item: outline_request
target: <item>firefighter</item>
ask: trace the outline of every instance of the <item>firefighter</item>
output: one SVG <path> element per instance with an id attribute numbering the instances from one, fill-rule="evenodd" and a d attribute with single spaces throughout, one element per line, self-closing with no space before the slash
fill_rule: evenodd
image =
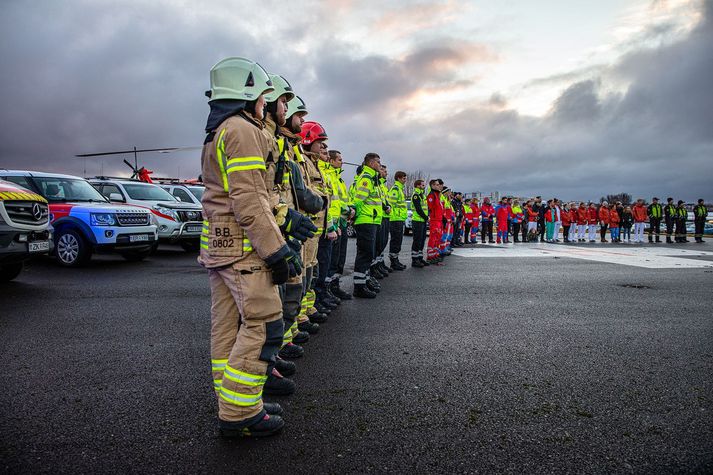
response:
<path id="1" fill-rule="evenodd" d="M 202 177 L 206 187 L 202 200 L 205 218 L 200 243 L 199 263 L 208 269 L 211 292 L 211 357 L 213 382 L 218 402 L 219 429 L 222 436 L 262 436 L 276 433 L 284 426 L 279 405 L 262 403 L 263 386 L 272 368 L 283 337 L 282 307 L 278 287 L 301 272 L 300 256 L 284 240 L 283 229 L 305 238 L 312 234 L 310 222 L 294 210 L 271 203 L 271 192 L 265 184 L 268 158 L 272 147 L 263 131 L 264 94 L 272 92 L 273 86 L 269 76 L 259 64 L 243 58 L 232 57 L 221 61 L 212 68 L 210 74 L 211 90 L 207 92 L 210 108 L 202 156 Z M 285 108 L 284 95 L 277 108 Z"/>
<path id="2" fill-rule="evenodd" d="M 280 128 L 285 128 L 287 117 L 287 102 L 295 97 L 290 85 L 282 76 L 269 74 L 274 90 L 264 96 L 266 102 L 263 133 L 271 147 L 266 162 L 266 187 L 271 191 L 270 197 L 273 210 L 285 204 L 289 210 L 296 212 L 297 208 L 294 197 L 288 156 L 291 148 L 287 139 L 281 132 Z M 305 331 L 294 331 L 297 326 L 296 319 L 299 313 L 303 287 L 301 276 L 294 276 L 280 287 L 284 328 L 281 350 L 291 343 L 302 344 L 309 340 L 309 333 Z M 295 365 L 278 357 L 276 367 L 272 369 L 264 386 L 263 393 L 273 395 L 291 395 L 297 387 L 293 381 L 285 377 L 293 374 L 296 370 Z M 289 232 L 284 233 L 287 243 L 297 252 L 301 252 L 301 244 L 292 237 Z M 316 227 L 310 223 L 315 232 Z"/>
<path id="3" fill-rule="evenodd" d="M 328 232 L 335 233 L 328 237 L 333 238 L 337 233 L 331 228 L 332 224 L 329 220 L 328 210 L 331 191 L 319 169 L 319 163 L 324 143 L 328 137 L 326 132 L 320 123 L 310 121 L 305 121 L 302 126 L 300 134 L 304 158 L 305 172 L 308 177 L 312 191 L 321 196 L 326 204 L 324 209 L 314 215 L 313 220 L 318 229 L 317 234 L 305 243 L 305 264 L 307 276 L 305 297 L 303 298 L 301 312 L 303 312 L 313 321 L 312 316 L 324 316 L 329 314 L 338 304 L 333 300 L 325 293 L 321 294 L 318 300 L 314 289 L 319 271 L 318 262 L 319 239 L 326 237 Z M 326 317 L 319 317 L 322 323 L 326 322 Z"/>
<path id="4" fill-rule="evenodd" d="M 412 208 L 412 232 L 413 236 L 411 253 L 412 263 L 412 267 L 420 268 L 431 265 L 423 259 L 423 252 L 426 236 L 426 224 L 428 221 L 428 207 L 425 192 L 426 185 L 424 180 L 419 179 L 414 182 L 414 190 L 411 198 Z"/>
<path id="5" fill-rule="evenodd" d="M 705 224 L 708 212 L 708 211 L 703 199 L 699 199 L 693 211 L 694 215 L 695 235 L 695 241 L 698 243 L 704 243 L 703 237 L 704 233 Z"/>
<path id="6" fill-rule="evenodd" d="M 305 102 L 296 95 L 288 104 L 285 126 L 280 128 L 281 135 L 288 141 L 287 155 L 292 191 L 299 211 L 310 218 L 323 209 L 324 205 L 323 198 L 313 191 L 309 185 L 309 178 L 306 174 L 306 166 L 300 143 L 301 139 L 299 135 L 305 117 L 308 113 Z M 290 329 L 291 333 L 286 332 L 283 341 L 283 346 L 278 355 L 283 358 L 292 359 L 301 357 L 305 351 L 298 345 L 294 344 L 291 337 L 295 335 L 300 331 L 316 335 L 319 331 L 319 323 L 327 319 L 325 315 L 313 313 L 309 318 L 301 303 L 306 293 L 306 276 L 304 272 L 302 276 L 292 279 L 286 285 L 300 286 L 300 296 L 288 292 L 287 298 L 291 303 L 287 305 L 296 305 L 298 309 L 297 321 Z M 304 245 L 301 251 L 304 263 Z M 283 298 L 283 310 L 285 305 L 285 298 Z M 294 297 L 299 300 L 293 302 Z"/>
<path id="7" fill-rule="evenodd" d="M 429 182 L 430 191 L 427 197 L 429 234 L 427 253 L 428 263 L 437 265 L 441 263 L 443 259 L 441 252 L 441 244 L 444 222 L 444 212 L 443 201 L 441 197 L 442 183 L 438 178 Z"/>
<path id="8" fill-rule="evenodd" d="M 394 176 L 394 183 L 389 193 L 389 201 L 392 208 L 390 217 L 389 232 L 390 236 L 389 255 L 391 266 L 394 270 L 399 271 L 406 269 L 406 266 L 399 261 L 399 255 L 402 245 L 405 223 L 408 213 L 404 188 L 407 177 L 406 173 L 402 171 L 397 171 Z"/>
<path id="9" fill-rule="evenodd" d="M 683 200 L 679 200 L 676 209 L 676 228 L 675 232 L 676 236 L 676 242 L 680 243 L 684 243 L 688 242 L 687 237 L 686 224 L 688 213 L 687 209 L 685 207 L 685 203 Z"/>
<path id="10" fill-rule="evenodd" d="M 330 163 L 333 169 L 333 182 L 336 187 L 336 195 L 332 197 L 334 202 L 338 200 L 341 209 L 338 224 L 338 239 L 333 242 L 332 254 L 327 279 L 330 293 L 342 300 L 350 300 L 353 296 L 340 288 L 340 278 L 344 271 L 348 244 L 347 225 L 348 220 L 354 217 L 354 209 L 350 204 L 349 198 L 346 185 L 342 177 L 342 171 L 343 159 L 341 153 L 337 150 L 328 150 Z"/>
<path id="11" fill-rule="evenodd" d="M 651 204 L 647 208 L 649 223 L 649 227 L 648 240 L 650 243 L 654 242 L 653 238 L 655 234 L 655 242 L 660 244 L 660 227 L 663 214 L 663 209 L 659 202 L 659 198 L 654 197 Z"/>
<path id="12" fill-rule="evenodd" d="M 356 211 L 354 225 L 357 236 L 357 249 L 354 267 L 354 296 L 362 298 L 375 298 L 377 293 L 367 286 L 368 273 L 376 254 L 376 243 L 377 233 L 381 224 L 382 203 L 379 182 L 381 165 L 379 155 L 375 153 L 366 153 L 360 173 L 355 177 L 351 199 Z"/>
<path id="13" fill-rule="evenodd" d="M 677 214 L 676 207 L 674 204 L 674 199 L 671 197 L 667 197 L 667 204 L 664 208 L 664 213 L 666 228 L 666 243 L 673 243 L 672 237 L 674 233 L 674 227 L 676 219 Z"/>

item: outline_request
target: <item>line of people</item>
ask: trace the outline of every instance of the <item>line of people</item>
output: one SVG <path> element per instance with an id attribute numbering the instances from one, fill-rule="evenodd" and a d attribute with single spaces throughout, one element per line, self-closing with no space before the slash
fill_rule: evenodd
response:
<path id="1" fill-rule="evenodd" d="M 688 243 L 686 227 L 688 212 L 683 199 L 674 204 L 674 198 L 668 198 L 664 207 L 655 196 L 647 206 L 641 198 L 631 206 L 618 202 L 611 204 L 605 201 L 598 205 L 592 202 L 565 203 L 555 198 L 543 203 L 541 197 L 528 200 L 522 206 L 517 199 L 504 197 L 494 207 L 487 196 L 480 207 L 477 199 L 462 201 L 462 196 L 458 193 L 452 197 L 452 208 L 456 210 L 454 225 L 457 231 L 454 241 L 455 246 L 477 242 L 477 231 L 480 227 L 481 243 L 510 243 L 511 235 L 514 243 L 525 242 L 558 242 L 561 231 L 564 243 L 579 242 L 611 242 L 606 239 L 608 230 L 612 243 L 628 242 L 641 243 L 645 241 L 644 233 L 648 224 L 648 243 L 661 243 L 662 225 L 665 225 L 666 243 Z M 702 244 L 705 224 L 708 212 L 703 199 L 699 199 L 694 209 L 695 241 Z M 497 238 L 493 240 L 493 228 Z"/>
<path id="2" fill-rule="evenodd" d="M 285 424 L 281 405 L 263 401 L 263 395 L 291 395 L 297 387 L 289 377 L 298 371 L 294 360 L 304 356 L 304 346 L 344 301 L 356 297 L 374 299 L 382 289 L 379 281 L 406 267 L 399 259 L 408 212 L 405 191 L 407 173 L 396 171 L 393 186 L 387 188 L 388 171 L 377 153 L 367 153 L 349 190 L 342 178 L 342 157 L 338 150 L 328 150 L 328 136 L 322 124 L 304 119 L 309 110 L 284 77 L 268 73 L 255 61 L 234 57 L 218 62 L 210 71 L 209 109 L 201 165 L 205 190 L 202 200 L 204 218 L 198 262 L 207 269 L 211 291 L 211 372 L 218 408 L 218 427 L 223 437 L 266 436 L 279 432 Z M 539 199 L 520 208 L 518 203 L 507 200 L 494 207 L 485 199 L 482 206 L 449 190 L 439 178 L 428 183 L 416 179 L 412 199 L 413 241 L 411 251 L 411 266 L 417 268 L 441 264 L 456 246 L 477 238 L 478 230 L 492 242 L 493 223 L 497 223 L 498 242 L 508 242 L 510 232 L 534 231 L 542 220 L 548 240 L 556 240 L 557 233 L 543 223 L 560 223 L 566 209 L 553 199 L 546 209 Z M 351 220 L 357 235 L 353 295 L 340 288 L 348 247 L 347 226 Z M 427 259 L 422 255 L 428 232 Z M 384 261 L 388 243 L 389 266 Z M 601 222 L 612 222 L 611 213 Z M 655 210 L 652 216 L 664 216 Z"/>

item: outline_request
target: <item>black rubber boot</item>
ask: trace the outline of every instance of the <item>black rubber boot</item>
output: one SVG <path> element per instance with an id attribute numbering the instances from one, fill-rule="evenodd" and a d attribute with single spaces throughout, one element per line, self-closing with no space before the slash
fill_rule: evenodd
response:
<path id="1" fill-rule="evenodd" d="M 258 421 L 248 426 L 244 426 L 242 422 L 239 423 L 219 420 L 219 432 L 221 436 L 225 438 L 246 437 L 264 437 L 276 434 L 284 427 L 284 420 L 278 415 L 270 415 L 264 410 Z"/>
<path id="2" fill-rule="evenodd" d="M 295 392 L 296 388 L 294 381 L 281 375 L 274 367 L 272 371 L 268 376 L 263 388 L 263 394 L 270 395 L 290 395 Z"/>
<path id="3" fill-rule="evenodd" d="M 381 291 L 381 287 L 379 283 L 373 277 L 369 277 L 366 283 L 366 287 L 371 291 L 375 293 L 379 293 Z"/>
<path id="4" fill-rule="evenodd" d="M 374 278 L 380 280 L 384 278 L 385 277 L 381 270 L 379 269 L 378 265 L 375 265 L 370 267 L 370 275 Z M 386 275 L 388 276 L 388 272 Z"/>
<path id="5" fill-rule="evenodd" d="M 424 267 L 424 263 L 418 259 L 413 259 L 412 262 L 411 266 L 415 268 L 422 268 Z"/>
<path id="6" fill-rule="evenodd" d="M 343 301 L 345 300 L 349 300 L 353 297 L 348 293 L 342 290 L 339 285 L 339 280 L 331 280 L 329 290 L 335 297 L 337 297 Z"/>
<path id="7" fill-rule="evenodd" d="M 303 331 L 299 331 L 294 335 L 293 336 L 292 342 L 296 344 L 301 345 L 308 342 L 310 338 L 310 334 L 307 332 Z"/>
<path id="8" fill-rule="evenodd" d="M 365 284 L 354 285 L 354 291 L 353 296 L 359 298 L 366 298 L 371 299 L 375 298 L 377 294 L 369 289 Z"/>
<path id="9" fill-rule="evenodd" d="M 317 312 L 310 315 L 309 316 L 309 321 L 313 323 L 320 324 L 326 323 L 328 318 L 328 314 L 323 312 L 320 312 L 317 308 Z"/>
<path id="10" fill-rule="evenodd" d="M 293 343 L 289 343 L 283 347 L 279 350 L 278 355 L 283 359 L 294 359 L 302 357 L 304 354 L 304 349 L 300 346 Z"/>
<path id="11" fill-rule="evenodd" d="M 427 266 L 431 266 L 429 265 L 431 264 L 422 258 L 420 258 L 420 260 L 424 267 Z"/>
<path id="12" fill-rule="evenodd" d="M 383 262 L 379 262 L 377 265 L 379 266 L 380 271 L 388 277 L 390 273 L 394 271 L 394 269 L 388 266 Z"/>
<path id="13" fill-rule="evenodd" d="M 667 236 L 666 239 L 666 243 L 670 244 L 673 243 L 673 242 L 670 236 Z"/>
<path id="14" fill-rule="evenodd" d="M 326 294 L 330 300 L 331 300 L 338 305 L 341 305 L 341 299 L 332 293 L 330 288 L 328 285 L 325 289 Z"/>
<path id="15" fill-rule="evenodd" d="M 279 357 L 276 357 L 275 368 L 284 376 L 290 376 L 296 373 L 296 364 L 293 362 L 284 360 Z"/>
<path id="16" fill-rule="evenodd" d="M 306 332 L 311 335 L 316 335 L 319 331 L 319 324 L 308 320 L 300 323 L 298 323 L 298 329 L 302 332 Z"/>
<path id="17" fill-rule="evenodd" d="M 273 416 L 273 415 L 280 416 L 282 415 L 284 411 L 280 405 L 281 404 L 275 403 L 263 402 L 263 408 L 267 414 Z"/>

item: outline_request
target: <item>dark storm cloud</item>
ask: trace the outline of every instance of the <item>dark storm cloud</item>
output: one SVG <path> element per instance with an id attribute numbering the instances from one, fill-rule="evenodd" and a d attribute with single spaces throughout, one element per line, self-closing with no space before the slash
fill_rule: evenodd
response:
<path id="1" fill-rule="evenodd" d="M 309 119 L 321 121 L 329 131 L 331 145 L 342 150 L 348 161 L 359 161 L 366 151 L 378 151 L 392 170 L 422 170 L 443 178 L 462 191 L 494 190 L 525 195 L 543 194 L 576 199 L 596 198 L 610 192 L 628 191 L 636 195 L 670 194 L 688 199 L 710 195 L 713 172 L 713 100 L 709 84 L 713 71 L 711 4 L 709 0 L 704 21 L 685 39 L 668 46 L 633 51 L 595 77 L 580 82 L 581 72 L 540 82 L 556 81 L 565 85 L 551 112 L 543 118 L 523 116 L 508 108 L 507 97 L 495 91 L 485 104 L 465 104 L 448 117 L 410 116 L 405 105 L 417 95 L 457 89 L 474 83 L 474 79 L 461 76 L 462 66 L 498 60 L 483 44 L 445 38 L 415 44 L 401 58 L 361 54 L 357 47 L 327 33 L 305 51 L 291 46 L 314 36 L 315 28 L 297 28 L 292 21 L 276 32 L 243 20 L 230 25 L 206 21 L 186 6 L 179 8 L 166 3 L 112 6 L 90 2 L 5 3 L 0 9 L 2 130 L 0 134 L 0 166 L 82 174 L 83 161 L 72 158 L 74 154 L 132 147 L 189 146 L 201 144 L 207 107 L 203 92 L 208 86 L 208 69 L 223 56 L 241 55 L 258 60 L 270 71 L 282 73 L 309 105 Z M 145 164 L 163 175 L 196 176 L 200 164 L 197 152 L 144 157 Z M 612 76 L 631 85 L 624 93 L 612 93 L 606 82 Z M 124 171 L 119 159 L 105 159 L 105 173 Z M 88 166 L 90 175 L 99 172 L 99 165 Z"/>

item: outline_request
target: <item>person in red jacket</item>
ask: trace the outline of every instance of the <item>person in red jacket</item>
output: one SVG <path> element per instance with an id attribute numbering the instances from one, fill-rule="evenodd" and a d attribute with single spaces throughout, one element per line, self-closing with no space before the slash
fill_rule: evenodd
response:
<path id="1" fill-rule="evenodd" d="M 565 243 L 569 243 L 569 234 L 571 225 L 572 225 L 570 212 L 568 203 L 564 203 L 561 210 L 561 217 L 563 229 L 563 239 Z"/>
<path id="2" fill-rule="evenodd" d="M 584 202 L 580 202 L 579 206 L 577 209 L 578 242 L 585 242 L 586 240 L 585 238 L 589 214 Z"/>
<path id="3" fill-rule="evenodd" d="M 632 212 L 634 223 L 634 236 L 633 243 L 644 243 L 644 233 L 645 223 L 648 217 L 648 211 L 646 206 L 644 206 L 644 202 L 642 199 L 638 199 L 636 204 L 632 208 Z"/>
<path id="4" fill-rule="evenodd" d="M 499 204 L 495 209 L 496 220 L 497 224 L 497 243 L 500 244 L 501 242 L 508 243 L 508 235 L 510 215 L 510 207 L 506 200 L 502 200 Z"/>
<path id="5" fill-rule="evenodd" d="M 477 237 L 479 230 L 480 208 L 478 204 L 478 200 L 474 198 L 471 200 L 470 207 L 471 211 L 470 216 L 470 243 L 477 243 Z"/>
<path id="6" fill-rule="evenodd" d="M 603 243 L 608 242 L 606 239 L 606 235 L 607 229 L 609 225 L 610 216 L 610 212 L 609 205 L 607 201 L 603 201 L 599 209 L 599 219 L 601 242 Z"/>
<path id="7" fill-rule="evenodd" d="M 554 230 L 555 232 L 555 224 L 557 220 L 557 211 L 555 205 L 554 200 L 548 200 L 547 204 L 547 208 L 545 210 L 546 236 L 546 242 L 555 242 Z"/>
<path id="8" fill-rule="evenodd" d="M 619 235 L 620 227 L 620 218 L 615 204 L 611 204 L 609 211 L 609 226 L 611 238 L 612 243 L 616 243 L 620 242 Z"/>
<path id="9" fill-rule="evenodd" d="M 481 224 L 481 240 L 484 245 L 485 241 L 486 235 L 487 234 L 489 243 L 494 243 L 493 236 L 493 221 L 495 214 L 495 210 L 491 204 L 490 199 L 486 197 L 483 204 L 481 208 L 481 215 L 482 219 Z"/>
<path id="10" fill-rule="evenodd" d="M 539 214 L 537 210 L 533 209 L 533 203 L 529 200 L 526 205 L 527 229 L 527 237 L 526 241 L 535 240 L 538 233 L 538 224 Z"/>
<path id="11" fill-rule="evenodd" d="M 577 232 L 578 228 L 577 223 L 577 204 L 573 202 L 569 204 L 569 212 L 568 210 L 570 224 L 571 224 L 568 238 L 570 242 L 575 242 L 577 239 Z"/>
<path id="12" fill-rule="evenodd" d="M 588 221 L 587 219 L 588 226 L 589 242 L 592 243 L 596 242 L 596 235 L 598 223 L 599 222 L 598 215 L 598 211 L 595 204 L 590 201 L 588 209 Z"/>
<path id="13" fill-rule="evenodd" d="M 428 220 L 429 230 L 429 237 L 427 249 L 427 259 L 430 264 L 436 264 L 441 261 L 440 252 L 441 237 L 443 233 L 443 219 L 444 215 L 441 197 L 441 185 L 438 180 L 430 180 L 429 185 L 431 190 L 428 195 L 427 202 L 429 213 Z"/>

